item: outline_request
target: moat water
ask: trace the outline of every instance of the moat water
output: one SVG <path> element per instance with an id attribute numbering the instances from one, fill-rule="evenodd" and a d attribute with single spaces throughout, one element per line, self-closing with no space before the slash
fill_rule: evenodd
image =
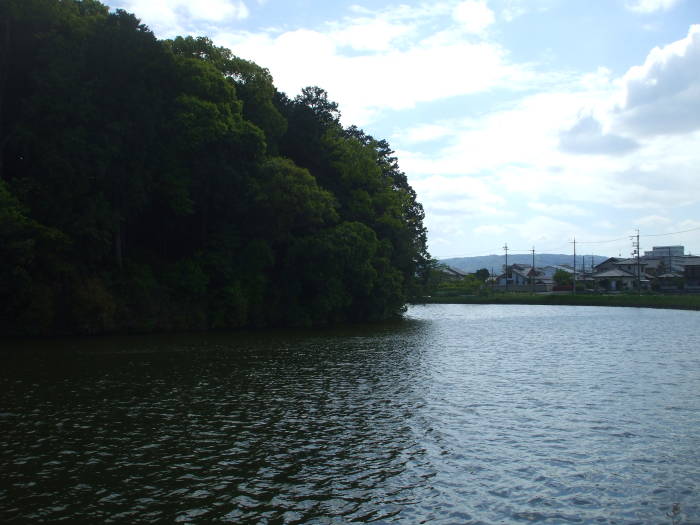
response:
<path id="1" fill-rule="evenodd" d="M 502 305 L 429 305 L 410 307 L 402 322 L 328 330 L 233 334 L 198 334 L 0 342 L 0 522 L 120 522 L 344 523 L 348 522 L 469 524 L 516 523 L 667 524 L 700 523 L 700 312 L 622 308 Z"/>

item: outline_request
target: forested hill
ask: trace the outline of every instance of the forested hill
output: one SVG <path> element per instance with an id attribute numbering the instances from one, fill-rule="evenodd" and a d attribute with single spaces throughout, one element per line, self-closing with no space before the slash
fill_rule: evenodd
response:
<path id="1" fill-rule="evenodd" d="M 338 108 L 319 87 L 307 88 L 293 100 L 277 90 L 268 71 L 201 37 L 160 41 L 132 15 L 123 11 L 112 12 L 95 0 L 1 0 L 0 15 L 0 334 L 98 333 L 108 331 L 232 328 L 251 326 L 309 326 L 337 322 L 385 319 L 399 312 L 428 266 L 423 210 L 387 142 L 340 124 Z"/>
<path id="2" fill-rule="evenodd" d="M 475 272 L 480 269 L 485 268 L 490 271 L 501 272 L 502 268 L 505 263 L 505 255 L 487 255 L 485 256 L 461 257 L 440 259 L 440 263 L 445 264 L 453 268 L 467 272 Z M 569 254 L 548 254 L 544 253 L 535 255 L 535 267 L 542 267 L 552 265 L 573 265 L 573 256 Z M 596 265 L 608 258 L 607 257 L 598 255 L 577 255 L 576 260 L 576 264 L 577 268 L 590 267 L 592 260 Z M 532 254 L 509 254 L 508 259 L 508 264 L 521 264 L 532 265 Z"/>

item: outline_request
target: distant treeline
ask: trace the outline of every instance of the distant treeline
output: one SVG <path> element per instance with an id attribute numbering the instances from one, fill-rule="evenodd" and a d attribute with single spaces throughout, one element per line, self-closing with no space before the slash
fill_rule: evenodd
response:
<path id="1" fill-rule="evenodd" d="M 418 293 L 431 261 L 427 252 L 423 210 L 387 142 L 340 124 L 338 107 L 321 88 L 309 87 L 293 100 L 277 90 L 268 71 L 201 37 L 160 41 L 131 14 L 121 10 L 112 13 L 96 0 L 1 0 L 0 5 L 0 334 L 98 333 L 108 331 L 232 328 L 254 326 L 310 326 L 337 322 L 384 319 L 400 312 L 409 297 Z"/>

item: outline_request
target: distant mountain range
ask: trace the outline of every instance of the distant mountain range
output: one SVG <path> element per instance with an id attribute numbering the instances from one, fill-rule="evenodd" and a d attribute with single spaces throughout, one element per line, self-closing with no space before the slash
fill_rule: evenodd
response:
<path id="1" fill-rule="evenodd" d="M 488 256 L 465 257 L 448 258 L 439 260 L 440 262 L 458 270 L 468 273 L 473 273 L 479 269 L 484 268 L 495 273 L 501 272 L 505 261 L 505 255 L 486 255 Z M 572 267 L 574 261 L 573 256 L 569 254 L 539 254 L 535 253 L 535 266 L 540 267 L 565 264 Z M 591 267 L 591 257 L 595 266 L 609 257 L 596 255 L 576 256 L 576 267 L 581 268 L 585 265 L 586 269 Z M 508 264 L 532 264 L 532 255 L 528 254 L 508 254 Z"/>

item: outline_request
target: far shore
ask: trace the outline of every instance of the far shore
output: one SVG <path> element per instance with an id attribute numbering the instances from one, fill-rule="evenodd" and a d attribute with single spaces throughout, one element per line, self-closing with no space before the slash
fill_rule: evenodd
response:
<path id="1" fill-rule="evenodd" d="M 522 304 L 545 305 L 566 305 L 659 308 L 691 310 L 700 310 L 700 295 L 696 294 L 672 295 L 650 294 L 627 294 L 559 293 L 532 293 L 510 292 L 479 295 L 431 296 L 413 299 L 412 304 Z"/>

